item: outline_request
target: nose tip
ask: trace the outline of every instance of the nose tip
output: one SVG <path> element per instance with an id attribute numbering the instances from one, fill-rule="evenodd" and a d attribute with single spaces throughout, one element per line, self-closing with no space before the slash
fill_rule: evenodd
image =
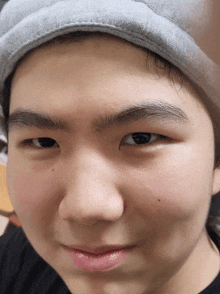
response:
<path id="1" fill-rule="evenodd" d="M 99 221 L 115 222 L 122 216 L 124 209 L 124 202 L 118 186 L 118 179 L 114 169 L 107 159 L 95 149 L 85 146 L 76 151 L 74 158 L 68 162 L 67 167 L 63 175 L 66 184 L 64 197 L 62 199 L 59 206 L 59 212 L 61 217 L 66 220 L 77 222 L 83 224 L 91 225 Z"/>
<path id="2" fill-rule="evenodd" d="M 107 187 L 100 189 L 94 189 L 94 187 L 90 187 L 89 189 L 85 189 L 85 183 L 84 185 L 83 194 L 82 192 L 82 188 L 80 192 L 75 190 L 65 196 L 62 200 L 59 206 L 59 213 L 62 219 L 76 222 L 81 224 L 88 225 L 93 225 L 97 222 L 103 221 L 108 222 L 115 222 L 120 219 L 123 214 L 124 210 L 124 202 L 121 196 L 118 191 L 108 191 Z"/>

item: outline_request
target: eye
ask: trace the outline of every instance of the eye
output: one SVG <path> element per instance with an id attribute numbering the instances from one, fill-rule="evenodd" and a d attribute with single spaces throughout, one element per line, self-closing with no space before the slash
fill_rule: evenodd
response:
<path id="1" fill-rule="evenodd" d="M 25 145 L 29 145 L 40 149 L 59 147 L 59 146 L 56 141 L 50 138 L 44 137 L 41 138 L 31 139 L 25 141 Z"/>
<path id="2" fill-rule="evenodd" d="M 131 145 L 135 146 L 140 145 L 144 145 L 153 143 L 159 139 L 168 139 L 166 136 L 154 134 L 152 133 L 132 133 L 123 138 L 122 142 L 121 142 L 120 146 L 125 145 Z"/>

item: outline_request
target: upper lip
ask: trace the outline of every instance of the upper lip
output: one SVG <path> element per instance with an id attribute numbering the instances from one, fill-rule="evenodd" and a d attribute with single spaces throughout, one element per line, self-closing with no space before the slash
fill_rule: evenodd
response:
<path id="1" fill-rule="evenodd" d="M 135 247 L 136 247 L 136 245 L 120 246 L 112 246 L 94 247 L 95 248 L 80 246 L 67 246 L 65 245 L 66 248 L 70 250 L 82 252 L 89 254 L 98 255 L 108 253 L 114 251 L 122 250 L 127 249 L 131 249 Z"/>

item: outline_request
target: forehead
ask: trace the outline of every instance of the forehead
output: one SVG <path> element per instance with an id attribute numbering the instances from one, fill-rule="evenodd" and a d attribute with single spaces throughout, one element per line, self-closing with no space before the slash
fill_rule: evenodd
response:
<path id="1" fill-rule="evenodd" d="M 78 42 L 67 42 L 60 44 L 53 44 L 36 49 L 26 56 L 17 69 L 12 82 L 11 101 L 10 109 L 11 111 L 19 107 L 33 107 L 39 110 L 48 109 L 49 105 L 53 107 L 65 107 L 65 102 L 68 109 L 71 109 L 71 105 L 76 109 L 76 102 L 81 105 L 90 107 L 96 101 L 100 106 L 104 104 L 109 111 L 116 108 L 125 107 L 127 103 L 142 103 L 144 99 L 151 100 L 160 100 L 168 102 L 191 109 L 204 108 L 201 102 L 197 96 L 186 82 L 183 86 L 179 84 L 179 79 L 175 79 L 171 81 L 168 74 L 156 66 L 154 58 L 146 54 L 145 50 L 120 39 L 113 37 L 102 37 L 94 36 Z"/>
<path id="2" fill-rule="evenodd" d="M 110 35 L 100 37 L 91 35 L 92 36 L 82 37 L 75 41 L 70 39 L 64 40 L 58 40 L 51 43 L 46 43 L 28 53 L 21 61 L 15 73 L 15 77 L 19 71 L 25 74 L 25 70 L 30 71 L 33 67 L 37 68 L 50 65 L 54 71 L 54 75 L 55 77 L 56 70 L 59 65 L 66 68 L 70 60 L 76 63 L 73 65 L 78 66 L 77 70 L 82 70 L 86 69 L 88 71 L 91 65 L 86 62 L 93 61 L 93 67 L 95 62 L 98 64 L 103 63 L 103 66 L 110 66 L 110 62 L 115 63 L 120 67 L 124 66 L 127 70 L 133 66 L 133 68 L 138 66 L 146 71 L 146 52 L 141 48 L 133 45 L 129 42 Z M 106 61 L 110 61 L 108 65 Z"/>

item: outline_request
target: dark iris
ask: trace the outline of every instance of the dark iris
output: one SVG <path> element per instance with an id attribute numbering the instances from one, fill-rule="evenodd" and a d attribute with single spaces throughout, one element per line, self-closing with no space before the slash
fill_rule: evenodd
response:
<path id="1" fill-rule="evenodd" d="M 132 137 L 136 144 L 144 144 L 149 143 L 149 142 L 151 139 L 151 134 L 145 133 L 134 133 L 133 132 Z"/>
<path id="2" fill-rule="evenodd" d="M 55 145 L 56 141 L 50 138 L 38 138 L 39 144 L 42 146 L 40 147 L 48 148 L 53 147 Z"/>

